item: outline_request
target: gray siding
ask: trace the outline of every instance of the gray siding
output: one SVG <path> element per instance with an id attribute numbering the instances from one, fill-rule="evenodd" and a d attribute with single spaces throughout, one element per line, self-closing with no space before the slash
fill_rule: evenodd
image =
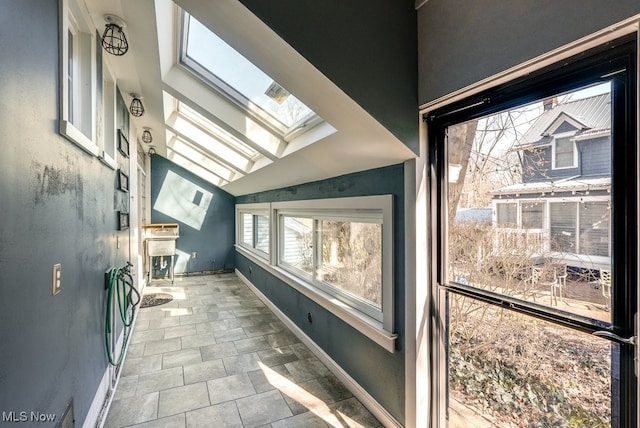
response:
<path id="1" fill-rule="evenodd" d="M 574 168 L 558 169 L 552 169 L 552 147 L 548 146 L 535 151 L 523 150 L 523 183 L 531 183 L 566 178 L 578 175 L 585 177 L 606 177 L 611 175 L 611 146 L 609 137 L 602 137 L 588 140 L 578 141 L 576 145 L 578 152 L 578 167 Z"/>
<path id="2" fill-rule="evenodd" d="M 236 197 L 236 203 L 269 202 L 370 195 L 394 194 L 394 243 L 395 331 L 398 335 L 396 352 L 392 354 L 382 348 L 344 322 L 278 279 L 258 267 L 250 260 L 240 254 L 236 255 L 238 269 L 249 279 L 317 344 L 396 418 L 404 422 L 404 316 L 405 275 L 404 267 L 404 166 L 399 165 L 356 173 L 321 181 L 249 195 Z M 307 312 L 313 313 L 313 323 L 307 322 Z"/>
<path id="3" fill-rule="evenodd" d="M 104 348 L 105 270 L 129 259 L 129 231 L 117 231 L 116 213 L 129 198 L 115 189 L 116 172 L 58 134 L 60 97 L 59 91 L 58 2 L 49 0 L 0 1 L 0 46 L 5 60 L 0 62 L 0 85 L 2 92 L 0 126 L 3 130 L 0 161 L 0 211 L 2 219 L 0 230 L 0 410 L 54 413 L 61 417 L 68 403 L 73 400 L 76 426 L 82 426 L 101 379 L 108 365 Z M 52 297 L 52 266 L 55 262 L 62 265 L 61 293 Z M 118 157 L 118 164 L 128 169 L 129 159 Z"/>
<path id="4" fill-rule="evenodd" d="M 493 0 L 428 0 L 418 11 L 418 60 L 419 104 L 431 101 L 581 38 L 634 15 L 640 13 L 640 2 L 636 0 L 618 0 L 614 2 L 598 0 L 538 0 L 514 0 L 497 2 Z"/>

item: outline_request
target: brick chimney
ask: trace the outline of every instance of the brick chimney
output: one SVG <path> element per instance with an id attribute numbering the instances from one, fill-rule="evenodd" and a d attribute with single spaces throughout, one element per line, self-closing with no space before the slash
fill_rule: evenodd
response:
<path id="1" fill-rule="evenodd" d="M 552 98 L 547 98 L 543 100 L 543 105 L 544 111 L 550 110 L 554 108 L 554 107 L 558 105 L 558 101 L 557 97 L 550 97 Z"/>

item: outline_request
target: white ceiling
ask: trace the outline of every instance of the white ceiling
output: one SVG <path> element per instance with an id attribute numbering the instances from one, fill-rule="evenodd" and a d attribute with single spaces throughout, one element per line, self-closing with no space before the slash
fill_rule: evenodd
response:
<path id="1" fill-rule="evenodd" d="M 104 29 L 103 14 L 116 14 L 126 21 L 125 33 L 130 45 L 129 53 L 120 58 L 103 53 L 127 103 L 131 93 L 141 94 L 146 111 L 141 118 L 132 118 L 139 137 L 143 127 L 151 127 L 153 135 L 153 144 L 158 153 L 167 156 L 165 122 L 172 114 L 165 99 L 167 94 L 190 105 L 200 112 L 211 112 L 212 118 L 217 119 L 211 111 L 212 101 L 221 98 L 177 63 L 178 45 L 177 6 L 181 7 L 215 32 L 219 36 L 293 94 L 326 121 L 325 125 L 317 127 L 290 142 L 282 154 L 267 165 L 221 187 L 232 194 L 239 195 L 288 186 L 398 163 L 415 156 L 412 151 L 254 15 L 237 0 L 202 1 L 198 0 L 115 0 L 85 0 L 99 33 Z"/>

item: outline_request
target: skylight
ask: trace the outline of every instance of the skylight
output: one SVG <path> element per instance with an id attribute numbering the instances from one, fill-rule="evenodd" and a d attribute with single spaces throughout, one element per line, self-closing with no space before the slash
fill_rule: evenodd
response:
<path id="1" fill-rule="evenodd" d="M 194 18 L 185 13 L 183 23 L 185 27 L 182 51 L 182 63 L 203 77 L 211 84 L 244 108 L 275 128 L 283 135 L 295 129 L 316 116 L 314 112 L 250 61 Z"/>

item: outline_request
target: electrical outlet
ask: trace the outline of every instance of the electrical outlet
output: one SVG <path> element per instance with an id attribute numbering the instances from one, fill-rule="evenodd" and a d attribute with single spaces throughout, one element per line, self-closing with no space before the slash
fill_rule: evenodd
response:
<path id="1" fill-rule="evenodd" d="M 197 258 L 197 252 L 193 251 L 195 252 L 192 252 L 191 256 L 193 259 Z"/>
<path id="2" fill-rule="evenodd" d="M 54 295 L 58 294 L 61 290 L 61 264 L 59 263 L 53 265 L 52 284 L 52 294 Z"/>

